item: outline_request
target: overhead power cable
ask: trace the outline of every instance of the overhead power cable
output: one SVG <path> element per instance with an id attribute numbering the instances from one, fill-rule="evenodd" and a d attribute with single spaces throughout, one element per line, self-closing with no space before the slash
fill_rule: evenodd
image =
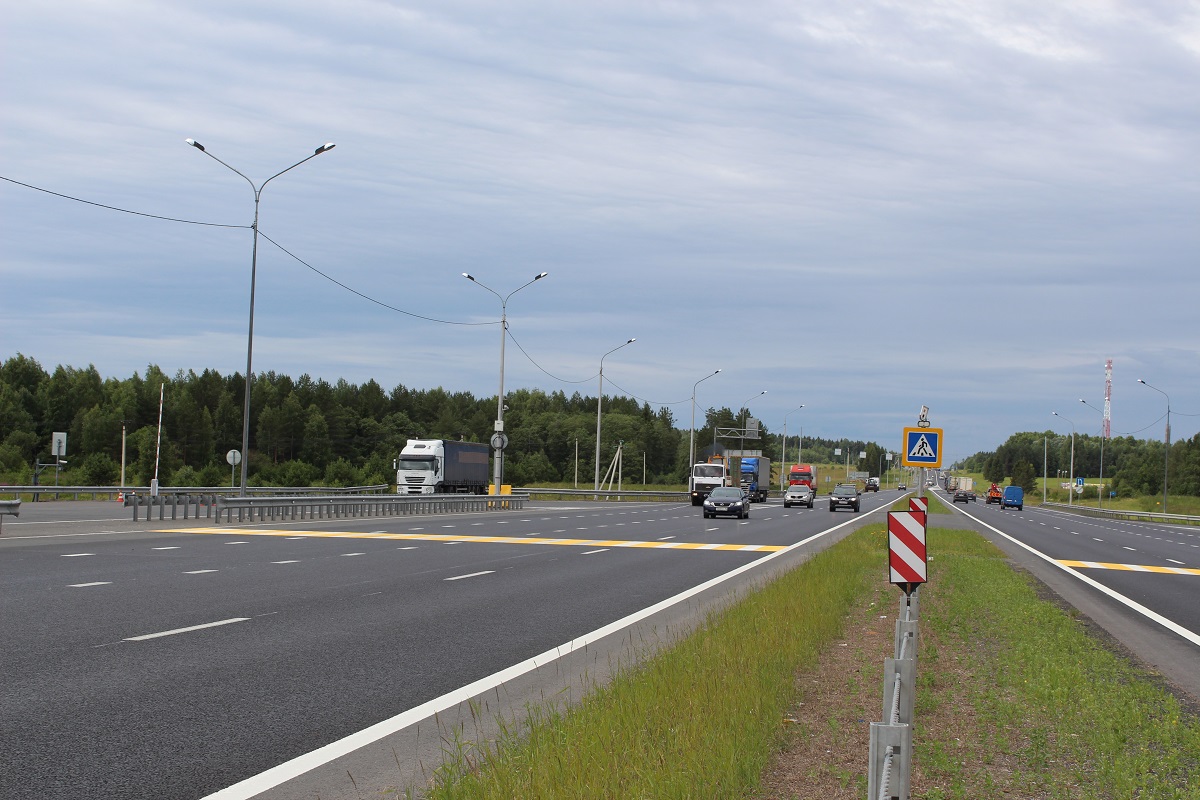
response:
<path id="1" fill-rule="evenodd" d="M 6 177 L 0 175 L 0 179 L 30 189 L 73 201 L 123 213 L 150 218 L 187 224 L 215 227 L 250 229 L 253 225 L 235 225 L 206 222 L 169 217 L 131 210 L 104 204 L 56 192 Z"/>

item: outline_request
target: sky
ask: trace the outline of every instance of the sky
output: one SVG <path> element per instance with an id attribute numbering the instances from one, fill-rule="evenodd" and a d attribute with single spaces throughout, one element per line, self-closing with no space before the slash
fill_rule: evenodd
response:
<path id="1" fill-rule="evenodd" d="M 1173 441 L 1200 431 L 1200 5 L 1195 2 L 1042 0 L 635 2 L 388 2 L 384 0 L 170 3 L 6 0 L 0 31 L 0 360 L 21 352 L 51 371 L 60 364 L 123 379 L 147 369 L 245 372 L 251 267 L 255 261 L 253 371 L 496 395 L 501 370 L 499 317 L 508 318 L 504 387 L 596 395 L 602 359 L 605 391 L 668 407 L 684 430 L 709 407 L 748 408 L 771 432 L 874 441 L 895 448 L 923 405 L 944 433 L 943 461 L 997 448 L 1014 431 L 1100 432 L 1107 359 L 1112 359 L 1111 432 L 1161 439 L 1169 396 Z M 252 255 L 256 187 L 260 188 L 258 252 Z M 276 177 L 329 141 L 337 146 Z"/>

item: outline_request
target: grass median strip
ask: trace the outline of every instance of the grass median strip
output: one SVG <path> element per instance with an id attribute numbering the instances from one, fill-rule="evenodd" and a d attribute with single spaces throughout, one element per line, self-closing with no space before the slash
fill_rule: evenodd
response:
<path id="1" fill-rule="evenodd" d="M 900 593 L 886 583 L 886 531 L 872 524 L 710 619 L 704 628 L 635 669 L 626 670 L 572 708 L 532 707 L 489 747 L 453 740 L 428 796 L 433 800 L 496 798 L 862 798 L 866 790 L 868 724 L 881 714 L 882 661 L 892 654 L 891 631 Z M 1084 623 L 1038 595 L 1037 584 L 1011 568 L 1000 552 L 974 532 L 930 529 L 931 579 L 922 590 L 913 796 L 930 800 L 973 797 L 1120 798 L 1195 798 L 1200 779 L 1200 722 L 1149 674 L 1093 639 Z"/>

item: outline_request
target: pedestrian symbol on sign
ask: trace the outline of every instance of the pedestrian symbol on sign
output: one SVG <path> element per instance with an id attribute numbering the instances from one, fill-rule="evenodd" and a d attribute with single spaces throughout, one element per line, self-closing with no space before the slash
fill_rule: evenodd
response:
<path id="1" fill-rule="evenodd" d="M 934 458 L 936 454 L 930 445 L 926 436 L 921 435 L 913 447 L 908 454 L 910 458 Z"/>

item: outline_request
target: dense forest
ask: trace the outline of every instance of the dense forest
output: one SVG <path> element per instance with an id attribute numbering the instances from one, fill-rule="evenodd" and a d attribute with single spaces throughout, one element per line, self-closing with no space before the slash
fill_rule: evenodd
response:
<path id="1" fill-rule="evenodd" d="M 124 434 L 125 486 L 145 486 L 155 474 L 155 456 L 158 451 L 158 479 L 163 486 L 229 486 L 233 472 L 224 454 L 241 449 L 244 378 L 239 374 L 224 376 L 212 370 L 165 375 L 156 365 L 125 379 L 102 377 L 94 366 L 75 368 L 60 365 L 49 373 L 35 360 L 19 354 L 0 364 L 0 482 L 29 485 L 40 470 L 39 483 L 53 482 L 51 443 L 54 432 L 67 433 L 66 467 L 57 478 L 64 485 L 118 485 Z M 441 389 L 412 390 L 401 385 L 387 391 L 373 380 L 360 385 L 264 372 L 255 377 L 252 393 L 248 483 L 262 486 L 369 485 L 395 482 L 392 462 L 408 438 L 448 438 L 487 442 L 493 430 L 497 399 Z M 558 483 L 592 486 L 596 445 L 596 397 L 518 389 L 507 393 L 505 482 L 519 486 Z M 619 443 L 623 443 L 623 482 L 682 485 L 687 473 L 689 429 L 677 429 L 673 412 L 621 397 L 604 398 L 600 473 L 604 475 Z M 883 451 L 876 443 L 804 440 L 804 460 L 843 461 L 832 454 L 835 446 L 869 454 L 857 468 L 877 473 Z M 715 428 L 743 427 L 746 410 L 709 409 L 696 433 L 697 453 L 713 446 Z M 778 460 L 782 440 L 763 429 L 764 441 L 745 443 Z M 157 438 L 160 390 L 163 398 L 161 444 Z M 798 437 L 790 436 L 789 453 L 795 460 Z"/>

